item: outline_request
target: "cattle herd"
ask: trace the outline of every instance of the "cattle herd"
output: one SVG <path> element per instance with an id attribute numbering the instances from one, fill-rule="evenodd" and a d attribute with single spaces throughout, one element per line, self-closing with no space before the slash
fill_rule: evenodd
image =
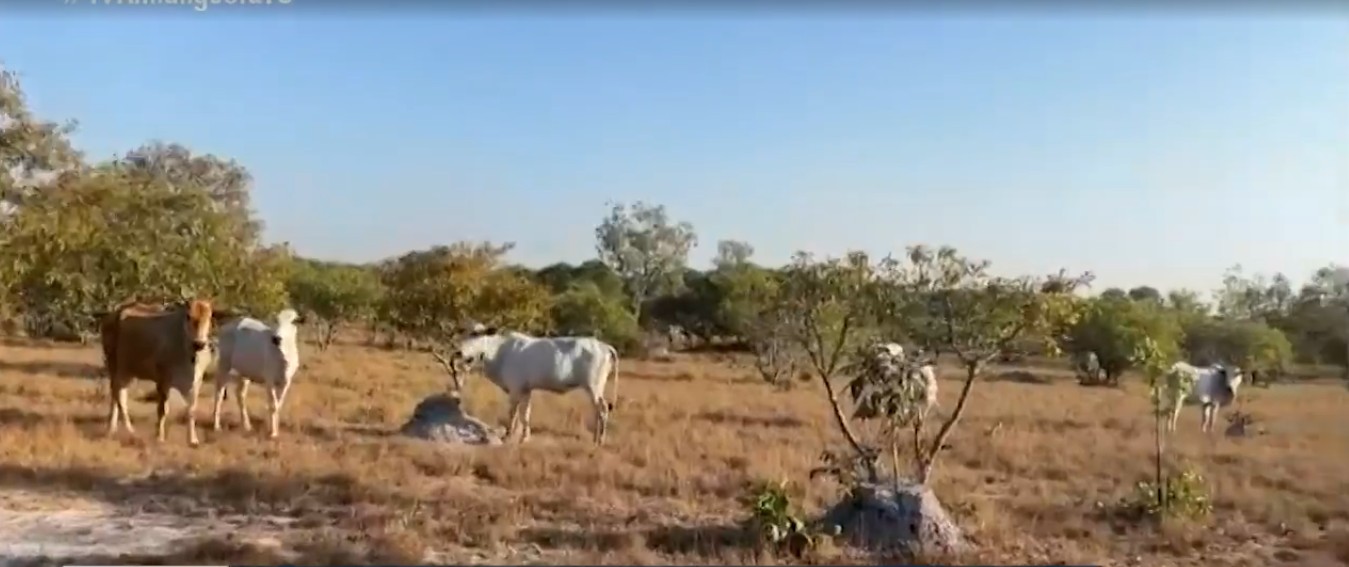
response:
<path id="1" fill-rule="evenodd" d="M 214 362 L 216 390 L 213 400 L 213 430 L 221 430 L 221 408 L 233 385 L 243 430 L 251 430 L 246 404 L 248 387 L 254 380 L 267 387 L 269 412 L 269 437 L 278 437 L 280 412 L 300 364 L 297 325 L 305 322 L 293 308 L 282 309 L 271 323 L 213 308 L 209 301 L 196 299 L 167 305 L 126 302 L 100 317 L 101 344 L 109 380 L 109 436 L 117 434 L 120 424 L 134 434 L 127 409 L 127 389 L 137 377 L 157 385 L 153 398 L 157 405 L 157 439 L 165 440 L 169 393 L 176 390 L 187 403 L 185 419 L 189 445 L 199 444 L 195 423 L 197 400 L 205 374 Z M 454 389 L 462 389 L 461 371 L 480 363 L 483 375 L 510 396 L 509 438 L 519 427 L 521 443 L 529 438 L 531 395 L 534 390 L 562 393 L 578 388 L 587 393 L 594 410 L 594 442 L 602 445 L 617 394 L 618 355 L 614 347 L 593 337 L 539 338 L 476 325 L 449 356 L 434 354 L 451 371 Z M 614 387 L 613 398 L 606 400 L 604 392 L 612 374 Z M 220 322 L 218 336 L 212 338 L 212 330 Z"/>
<path id="2" fill-rule="evenodd" d="M 221 430 L 221 408 L 233 385 L 243 429 L 251 430 L 246 404 L 248 385 L 255 380 L 267 387 L 269 412 L 269 437 L 278 436 L 279 415 L 300 364 L 297 325 L 305 322 L 293 308 L 282 309 L 270 323 L 214 308 L 208 300 L 197 299 L 166 305 L 126 302 L 101 317 L 101 340 L 109 382 L 109 435 L 115 435 L 121 425 L 134 434 L 127 410 L 127 389 L 137 377 L 156 384 L 157 440 L 164 441 L 169 393 L 176 389 L 187 403 L 185 419 L 189 444 L 199 444 L 195 423 L 197 400 L 205 373 L 214 362 L 216 389 L 213 400 L 213 430 Z M 520 443 L 530 438 L 531 394 L 537 390 L 560 393 L 578 389 L 586 393 L 593 407 L 593 442 L 602 446 L 617 396 L 618 354 L 614 347 L 594 337 L 537 337 L 476 325 L 449 354 L 432 353 L 451 373 L 453 389 L 463 390 L 462 372 L 479 364 L 483 375 L 509 396 L 509 418 L 505 436 L 510 439 L 518 429 Z M 1168 371 L 1163 393 L 1172 410 L 1168 426 L 1173 429 L 1186 399 L 1202 405 L 1202 430 L 1210 431 L 1219 408 L 1231 404 L 1242 381 L 1242 371 L 1217 365 L 1202 368 L 1178 361 Z M 870 352 L 887 372 L 901 372 L 901 379 L 918 381 L 924 389 L 923 414 L 937 404 L 937 384 L 934 364 L 922 356 L 906 357 L 902 345 L 881 342 Z M 612 375 L 613 395 L 608 400 L 603 393 Z M 210 335 L 218 322 L 224 322 L 215 338 Z"/>

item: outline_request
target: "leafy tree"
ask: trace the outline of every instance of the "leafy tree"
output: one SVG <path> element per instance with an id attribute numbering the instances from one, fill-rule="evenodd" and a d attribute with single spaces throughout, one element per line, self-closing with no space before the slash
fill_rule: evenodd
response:
<path id="1" fill-rule="evenodd" d="M 596 285 L 603 294 L 610 297 L 624 298 L 623 280 L 605 264 L 598 260 L 588 260 L 576 266 L 563 262 L 552 264 L 535 272 L 535 278 L 548 287 L 555 294 L 561 294 L 572 288 L 575 284 L 590 283 Z"/>
<path id="2" fill-rule="evenodd" d="M 1289 280 L 1281 274 L 1276 274 L 1272 280 L 1260 275 L 1245 277 L 1241 265 L 1235 265 L 1225 272 L 1223 278 L 1223 287 L 1214 293 L 1216 299 L 1218 315 L 1229 319 L 1271 321 L 1276 320 L 1290 309 L 1294 295 Z"/>
<path id="3" fill-rule="evenodd" d="M 1206 316 L 1209 311 L 1209 306 L 1202 301 L 1198 292 L 1187 289 L 1178 289 L 1168 293 L 1165 304 L 1171 309 L 1177 312 L 1183 320 L 1196 316 Z"/>
<path id="4" fill-rule="evenodd" d="M 1162 294 L 1157 289 L 1150 286 L 1140 286 L 1132 288 L 1128 291 L 1127 296 L 1134 301 L 1151 301 L 1160 304 L 1163 302 Z"/>
<path id="5" fill-rule="evenodd" d="M 834 383 L 849 354 L 868 342 L 874 335 L 876 308 L 876 268 L 864 252 L 853 251 L 843 258 L 835 258 L 818 261 L 808 253 L 798 252 L 783 271 L 772 313 L 776 322 L 780 323 L 781 340 L 802 353 L 805 364 L 822 383 L 836 423 L 852 451 L 856 463 L 867 471 L 866 476 L 874 481 L 877 477 L 875 463 L 877 452 L 872 448 L 864 446 L 852 429 L 839 401 L 840 390 Z"/>
<path id="6" fill-rule="evenodd" d="M 1065 350 L 1076 354 L 1095 353 L 1104 375 L 1104 385 L 1117 385 L 1122 374 L 1133 366 L 1139 350 L 1147 340 L 1166 360 L 1177 360 L 1182 330 L 1174 315 L 1151 300 L 1136 300 L 1101 297 L 1090 301 L 1081 316 L 1068 332 Z M 1094 376 L 1086 376 L 1082 383 L 1095 386 Z"/>
<path id="7" fill-rule="evenodd" d="M 1199 364 L 1209 364 L 1220 363 L 1239 366 L 1244 369 L 1279 374 L 1292 359 L 1292 347 L 1283 332 L 1257 321 L 1239 321 L 1210 318 L 1188 322 L 1184 329 L 1185 335 L 1183 345 L 1191 360 Z"/>
<path id="8" fill-rule="evenodd" d="M 691 223 L 670 221 L 664 205 L 651 206 L 639 201 L 633 205 L 613 204 L 610 212 L 595 230 L 599 259 L 614 270 L 623 280 L 630 303 L 630 311 L 640 319 L 643 305 L 658 294 L 673 292 L 679 288 L 689 252 L 697 242 Z"/>
<path id="9" fill-rule="evenodd" d="M 1017 347 L 1019 339 L 1026 337 L 1055 337 L 1075 322 L 1082 308 L 1072 292 L 1092 279 L 1090 272 L 1071 279 L 1062 272 L 1046 279 L 997 277 L 988 273 L 989 262 L 971 260 L 959 255 L 954 248 L 943 247 L 934 251 L 924 246 L 909 247 L 906 259 L 886 261 L 884 269 L 885 283 L 882 305 L 887 317 L 905 322 L 910 338 L 934 351 L 953 354 L 964 368 L 966 376 L 955 407 L 925 447 L 919 440 L 922 431 L 915 432 L 915 450 L 916 480 L 926 485 L 949 435 L 964 413 L 973 382 L 995 358 Z M 901 406 L 882 415 L 898 415 Z M 1044 346 L 1051 349 L 1056 347 L 1051 343 Z"/>
<path id="10" fill-rule="evenodd" d="M 595 282 L 582 281 L 556 297 L 552 307 L 552 317 L 556 328 L 566 335 L 584 335 L 595 336 L 613 345 L 622 352 L 631 352 L 640 345 L 640 329 L 634 316 L 627 311 L 623 299 L 606 294 Z"/>
<path id="11" fill-rule="evenodd" d="M 56 328 L 87 329 L 92 325 L 92 315 L 128 298 L 161 303 L 193 295 L 212 297 L 219 304 L 246 310 L 275 310 L 285 303 L 284 280 L 291 256 L 287 247 L 256 248 L 234 239 L 237 219 L 213 209 L 209 195 L 195 187 L 177 191 L 156 183 L 136 184 L 120 173 L 102 171 L 80 176 L 64 176 L 56 185 L 28 195 L 22 207 L 8 220 L 0 255 L 12 276 L 11 294 L 25 311 L 31 330 L 41 334 Z"/>
<path id="12" fill-rule="evenodd" d="M 1123 289 L 1114 287 L 1104 290 L 1099 297 L 1111 299 L 1121 299 L 1128 298 L 1128 294 Z"/>
<path id="13" fill-rule="evenodd" d="M 232 216 L 239 232 L 235 237 L 246 243 L 256 243 L 261 236 L 262 222 L 254 217 L 251 208 L 251 174 L 240 163 L 208 154 L 197 155 L 183 145 L 154 141 L 127 152 L 124 156 L 107 165 L 118 169 L 133 179 L 151 180 L 171 190 L 182 190 L 186 188 L 195 188 L 206 191 L 220 212 Z"/>
<path id="14" fill-rule="evenodd" d="M 1342 366 L 1347 377 L 1349 375 L 1349 267 L 1335 265 L 1331 265 L 1317 270 L 1304 290 L 1299 301 L 1304 311 L 1309 312 L 1310 318 L 1315 321 L 1311 326 L 1319 344 L 1315 345 L 1322 359 Z"/>
<path id="15" fill-rule="evenodd" d="M 722 330 L 733 336 L 752 342 L 754 337 L 764 337 L 759 323 L 775 304 L 781 279 L 779 273 L 747 262 L 742 264 L 720 268 L 711 274 L 711 278 L 720 292 L 716 308 L 716 316 Z"/>
<path id="16" fill-rule="evenodd" d="M 384 291 L 378 276 L 374 271 L 363 266 L 304 260 L 294 270 L 287 286 L 289 294 L 296 309 L 313 315 L 319 334 L 319 348 L 324 351 L 330 346 L 343 325 L 370 320 L 374 317 L 376 308 Z"/>
<path id="17" fill-rule="evenodd" d="M 748 263 L 754 252 L 753 246 L 746 242 L 734 240 L 722 240 L 717 243 L 717 254 L 713 261 L 715 269 L 719 271 L 727 269 L 733 269 Z"/>
<path id="18" fill-rule="evenodd" d="M 70 144 L 68 137 L 76 128 L 75 122 L 59 124 L 37 118 L 31 112 L 16 73 L 0 64 L 0 213 L 5 213 L 12 207 L 18 205 L 41 186 L 53 180 L 53 174 L 78 168 L 81 164 L 81 156 Z"/>
<path id="19" fill-rule="evenodd" d="M 548 318 L 551 300 L 548 290 L 532 279 L 502 268 L 501 259 L 513 248 L 512 244 L 498 245 L 484 243 L 459 243 L 411 252 L 384 262 L 380 268 L 380 278 L 387 291 L 381 315 L 400 331 L 421 339 L 443 341 L 453 339 L 469 323 L 489 323 L 497 326 L 536 332 L 552 327 Z"/>
<path id="20" fill-rule="evenodd" d="M 765 381 L 781 388 L 788 388 L 801 362 L 800 349 L 792 340 L 794 334 L 789 326 L 786 308 L 781 299 L 781 281 L 777 273 L 747 263 L 737 266 L 723 268 L 714 273 L 713 277 L 723 292 L 717 315 L 726 330 L 744 342 L 752 353 L 754 368 Z"/>
<path id="21" fill-rule="evenodd" d="M 687 268 L 679 292 L 659 296 L 649 301 L 644 311 L 649 315 L 651 322 L 666 328 L 677 326 L 686 332 L 706 343 L 726 331 L 719 314 L 725 290 L 711 274 Z"/>

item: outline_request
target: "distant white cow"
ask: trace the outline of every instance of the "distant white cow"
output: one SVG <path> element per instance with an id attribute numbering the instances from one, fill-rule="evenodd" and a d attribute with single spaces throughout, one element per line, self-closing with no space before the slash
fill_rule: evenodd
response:
<path id="1" fill-rule="evenodd" d="M 513 435 L 518 418 L 522 423 L 521 444 L 530 437 L 531 393 L 536 390 L 564 393 L 574 389 L 584 390 L 590 398 L 594 413 L 594 443 L 603 445 L 609 416 L 617 399 L 618 355 L 613 346 L 591 337 L 569 337 L 539 338 L 516 332 L 498 333 L 495 327 L 472 331 L 467 338 L 461 341 L 446 363 L 451 369 L 457 386 L 461 385 L 457 370 L 462 362 L 466 366 L 481 362 L 486 377 L 510 396 L 510 406 L 506 437 Z M 603 393 L 611 373 L 614 381 L 613 402 L 606 401 Z"/>
<path id="2" fill-rule="evenodd" d="M 1100 364 L 1098 355 L 1093 351 L 1081 351 L 1073 354 L 1072 359 L 1076 373 L 1086 383 L 1098 383 L 1104 380 L 1105 374 Z"/>
<path id="3" fill-rule="evenodd" d="M 213 430 L 221 430 L 221 408 L 230 384 L 237 384 L 235 394 L 244 431 L 252 431 L 246 405 L 247 393 L 250 381 L 259 381 L 267 387 L 269 412 L 269 436 L 274 438 L 278 435 L 280 411 L 300 362 L 296 324 L 305 322 L 294 310 L 287 308 L 277 313 L 274 327 L 255 319 L 246 317 L 224 325 L 219 333 L 213 420 Z"/>
<path id="4" fill-rule="evenodd" d="M 1204 367 L 1197 367 L 1184 362 L 1178 362 L 1171 367 L 1166 376 L 1166 387 L 1167 401 L 1171 406 L 1171 415 L 1167 429 L 1174 432 L 1181 409 L 1186 401 L 1200 404 L 1202 408 L 1202 431 L 1210 432 L 1220 408 L 1231 404 L 1235 401 L 1238 389 L 1243 379 L 1241 370 L 1236 368 L 1229 369 L 1219 365 Z"/>
<path id="5" fill-rule="evenodd" d="M 890 342 L 872 344 L 871 360 L 864 360 L 854 371 L 871 373 L 882 381 L 891 382 L 897 374 L 901 383 L 912 384 L 921 387 L 923 402 L 917 413 L 919 419 L 924 419 L 937 404 L 938 388 L 934 365 L 928 361 L 922 360 L 923 354 L 921 349 L 912 359 L 908 358 L 902 345 Z"/>
<path id="6" fill-rule="evenodd" d="M 906 355 L 905 351 L 901 344 L 890 342 L 885 343 L 879 343 L 875 345 L 876 349 L 885 355 L 890 357 L 895 360 L 904 362 Z"/>

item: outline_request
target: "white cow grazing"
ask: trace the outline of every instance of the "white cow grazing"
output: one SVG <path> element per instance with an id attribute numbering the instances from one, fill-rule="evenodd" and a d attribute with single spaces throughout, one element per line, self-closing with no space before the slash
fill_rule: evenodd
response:
<path id="1" fill-rule="evenodd" d="M 219 431 L 221 427 L 221 408 L 229 385 L 238 384 L 235 392 L 244 431 L 251 431 L 251 425 L 246 406 L 247 392 L 250 381 L 259 381 L 267 387 L 270 425 L 268 435 L 274 439 L 278 435 L 280 411 L 300 363 L 296 324 L 305 322 L 294 310 L 287 308 L 277 313 L 274 327 L 255 319 L 246 317 L 223 326 L 220 331 L 215 379 L 216 383 L 213 418 L 213 429 Z"/>
<path id="2" fill-rule="evenodd" d="M 530 437 L 531 393 L 536 390 L 564 393 L 574 389 L 584 390 L 591 399 L 594 412 L 594 443 L 603 445 L 610 412 L 617 398 L 618 354 L 611 345 L 592 337 L 569 337 L 539 338 L 516 332 L 498 333 L 495 327 L 472 331 L 451 356 L 452 368 L 460 361 L 471 365 L 481 361 L 484 375 L 510 397 L 509 419 L 506 434 L 508 438 L 513 434 L 518 418 L 522 423 L 521 444 Z M 612 372 L 614 385 L 613 402 L 606 401 L 603 392 Z"/>
<path id="3" fill-rule="evenodd" d="M 1243 379 L 1240 369 L 1229 369 L 1219 365 L 1204 367 L 1197 367 L 1184 362 L 1176 362 L 1166 375 L 1166 401 L 1171 404 L 1171 415 L 1167 430 L 1174 431 L 1184 402 L 1189 401 L 1200 404 L 1202 408 L 1202 431 L 1210 432 L 1220 407 L 1230 405 L 1235 401 L 1238 389 Z"/>

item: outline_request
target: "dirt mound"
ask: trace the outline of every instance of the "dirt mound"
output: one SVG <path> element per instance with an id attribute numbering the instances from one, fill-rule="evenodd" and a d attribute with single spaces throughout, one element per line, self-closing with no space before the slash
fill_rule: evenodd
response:
<path id="1" fill-rule="evenodd" d="M 831 508 L 820 521 L 826 526 L 838 526 L 849 542 L 861 548 L 884 553 L 901 553 L 914 557 L 952 557 L 968 552 L 970 548 L 959 527 L 954 523 L 929 487 L 913 484 L 901 484 L 900 486 L 862 485 L 855 489 L 848 499 Z"/>
<path id="2" fill-rule="evenodd" d="M 502 442 L 501 438 L 492 427 L 464 412 L 458 396 L 446 394 L 436 394 L 426 398 L 415 407 L 413 415 L 401 429 L 403 435 L 449 444 L 482 445 L 498 445 Z"/>

